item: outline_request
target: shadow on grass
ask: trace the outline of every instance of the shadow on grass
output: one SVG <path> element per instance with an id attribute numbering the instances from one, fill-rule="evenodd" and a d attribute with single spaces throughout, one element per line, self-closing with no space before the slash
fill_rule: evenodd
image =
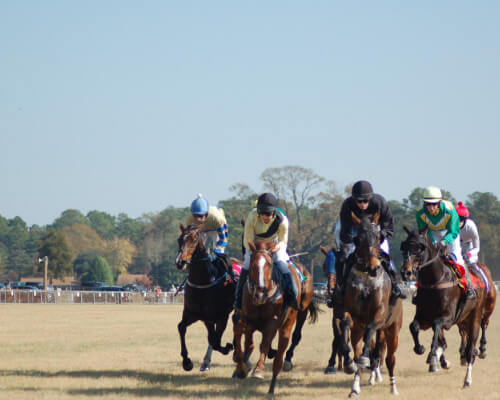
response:
<path id="1" fill-rule="evenodd" d="M 4 369 L 0 371 L 0 376 L 8 377 L 13 376 L 51 379 L 60 377 L 96 379 L 107 378 L 114 379 L 128 378 L 141 381 L 152 386 L 138 387 L 114 387 L 66 389 L 68 395 L 83 396 L 104 396 L 112 394 L 121 394 L 134 397 L 187 396 L 191 398 L 223 397 L 228 398 L 243 398 L 262 397 L 263 391 L 267 392 L 271 379 L 259 380 L 249 378 L 241 380 L 229 377 L 211 376 L 205 374 L 175 373 L 156 373 L 126 369 L 122 370 L 66 370 L 57 371 Z M 333 381 L 328 379 L 306 383 L 299 378 L 288 378 L 285 373 L 278 376 L 276 391 L 279 393 L 279 387 L 302 389 L 312 388 L 349 389 L 351 384 L 350 380 Z"/>

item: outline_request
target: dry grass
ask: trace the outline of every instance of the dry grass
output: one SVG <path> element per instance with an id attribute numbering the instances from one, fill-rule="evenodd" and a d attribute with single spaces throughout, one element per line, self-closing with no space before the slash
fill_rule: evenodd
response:
<path id="1" fill-rule="evenodd" d="M 181 368 L 180 346 L 176 327 L 182 311 L 182 306 L 124 305 L 1 305 L 2 322 L 0 332 L 1 353 L 0 362 L 0 399 L 135 399 L 158 398 L 181 399 L 222 398 L 254 399 L 265 397 L 269 384 L 271 365 L 267 363 L 266 380 L 260 381 L 249 378 L 242 381 L 230 378 L 234 367 L 230 356 L 214 354 L 212 370 L 206 374 L 198 371 L 206 345 L 205 327 L 199 322 L 188 329 L 188 348 L 196 369 L 186 373 Z M 462 390 L 465 368 L 459 365 L 458 350 L 458 333 L 456 327 L 446 334 L 450 345 L 447 354 L 453 368 L 430 375 L 427 371 L 426 356 L 415 356 L 408 326 L 415 310 L 408 302 L 405 306 L 405 319 L 397 355 L 396 377 L 401 399 L 500 399 L 500 391 L 496 385 L 500 369 L 500 331 L 499 318 L 494 314 L 489 330 L 488 356 L 486 360 L 477 360 L 474 367 L 472 389 Z M 316 325 L 305 325 L 303 341 L 297 350 L 295 358 L 296 367 L 292 372 L 280 374 L 275 397 L 288 400 L 310 398 L 321 399 L 348 398 L 352 377 L 342 373 L 326 376 L 323 371 L 329 357 L 331 337 L 330 323 L 331 311 L 327 309 Z M 363 380 L 361 398 L 378 400 L 390 397 L 387 377 L 384 373 L 384 382 L 374 387 L 366 386 L 367 376 Z M 422 335 L 423 343 L 429 348 L 430 334 L 429 330 Z M 233 329 L 230 325 L 223 339 L 230 341 Z"/>

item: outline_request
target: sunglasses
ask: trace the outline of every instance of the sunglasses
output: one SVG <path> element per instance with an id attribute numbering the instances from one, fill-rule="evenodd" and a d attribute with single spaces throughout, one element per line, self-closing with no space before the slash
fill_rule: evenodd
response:
<path id="1" fill-rule="evenodd" d="M 260 212 L 259 215 L 261 215 L 269 217 L 273 215 L 273 213 L 271 212 Z"/>
<path id="2" fill-rule="evenodd" d="M 369 203 L 370 200 L 368 199 L 356 199 L 357 204 L 358 203 L 362 203 L 365 204 Z"/>
<path id="3" fill-rule="evenodd" d="M 434 202 L 430 203 L 432 202 L 427 202 L 426 205 L 428 206 L 432 206 L 439 205 L 440 202 Z"/>
<path id="4" fill-rule="evenodd" d="M 193 214 L 194 218 L 202 218 L 207 217 L 208 214 Z"/>

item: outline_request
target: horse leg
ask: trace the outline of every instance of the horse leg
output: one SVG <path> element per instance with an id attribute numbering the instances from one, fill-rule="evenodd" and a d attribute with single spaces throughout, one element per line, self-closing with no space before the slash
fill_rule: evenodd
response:
<path id="1" fill-rule="evenodd" d="M 420 325 L 417 320 L 414 319 L 410 325 L 409 327 L 414 343 L 414 351 L 417 355 L 421 355 L 425 353 L 425 348 L 419 341 L 419 337 Z"/>
<path id="2" fill-rule="evenodd" d="M 351 344 L 353 348 L 354 352 L 354 359 L 359 359 L 361 354 L 361 343 L 363 332 L 359 327 L 353 326 L 351 334 Z M 349 398 L 356 398 L 359 396 L 361 389 L 361 372 L 362 368 L 358 368 L 356 364 L 353 362 L 355 368 L 355 372 L 352 385 L 350 395 L 349 393 Z"/>
<path id="3" fill-rule="evenodd" d="M 395 366 L 396 360 L 395 354 L 397 349 L 399 340 L 398 333 L 399 329 L 395 323 L 390 328 L 386 330 L 387 355 L 385 360 L 390 380 L 391 394 L 398 395 L 399 393 L 397 389 L 396 384 L 394 373 Z"/>
<path id="4" fill-rule="evenodd" d="M 370 357 L 371 345 L 371 341 L 373 337 L 376 333 L 375 324 L 372 322 L 366 326 L 364 337 L 364 343 L 362 353 L 357 362 L 358 366 L 366 368 L 370 368 Z"/>
<path id="5" fill-rule="evenodd" d="M 481 335 L 479 351 L 480 351 L 479 358 L 484 359 L 485 359 L 487 355 L 486 348 L 487 343 L 486 336 L 486 330 L 488 325 L 488 321 L 483 318 L 481 322 Z"/>
<path id="6" fill-rule="evenodd" d="M 232 343 L 227 342 L 223 348 L 221 345 L 221 340 L 224 332 L 227 326 L 228 319 L 228 315 L 224 315 L 224 316 L 217 320 L 215 324 L 214 344 L 213 342 L 214 350 L 218 351 L 224 355 L 227 355 L 231 351 L 232 351 L 234 347 Z"/>
<path id="7" fill-rule="evenodd" d="M 467 338 L 468 338 L 466 346 L 467 370 L 466 375 L 464 381 L 464 388 L 470 387 L 472 383 L 472 367 L 475 360 L 476 355 L 477 351 L 475 347 L 479 336 L 480 325 L 481 315 L 481 311 L 478 306 L 473 314 L 470 319 L 469 328 Z"/>
<path id="8" fill-rule="evenodd" d="M 273 374 L 270 385 L 268 393 L 273 394 L 275 388 L 277 377 L 282 368 L 283 364 L 284 354 L 288 345 L 292 328 L 294 322 L 294 318 L 290 318 L 285 324 L 284 326 L 279 329 L 279 336 L 277 352 L 276 356 L 273 362 Z"/>
<path id="9" fill-rule="evenodd" d="M 235 325 L 234 323 L 234 346 L 235 344 L 234 358 L 237 365 L 235 370 L 233 373 L 233 378 L 238 378 L 242 379 L 246 378 L 248 372 L 246 368 L 244 354 L 242 348 L 241 342 L 244 331 L 246 327 L 240 318 Z"/>
<path id="10" fill-rule="evenodd" d="M 210 370 L 211 364 L 211 358 L 213 349 L 211 345 L 209 344 L 201 365 L 200 367 L 200 371 L 205 372 Z"/>
<path id="11" fill-rule="evenodd" d="M 181 346 L 181 355 L 183 359 L 183 363 L 182 363 L 184 371 L 189 371 L 193 369 L 193 364 L 188 356 L 188 352 L 187 347 L 185 342 L 185 338 L 187 327 L 198 320 L 198 317 L 189 316 L 188 313 L 184 311 L 183 316 L 181 321 L 178 325 L 178 331 L 180 336 Z"/>
<path id="12" fill-rule="evenodd" d="M 466 366 L 467 362 L 466 357 L 466 350 L 467 334 L 464 329 L 462 329 L 459 325 L 459 332 L 461 339 L 460 347 L 459 348 L 460 360 L 461 366 Z"/>
<path id="13" fill-rule="evenodd" d="M 332 340 L 331 351 L 331 355 L 326 368 L 324 372 L 326 374 L 332 374 L 336 373 L 335 364 L 335 362 L 337 354 L 341 355 L 340 354 L 340 340 L 339 336 L 340 334 L 341 333 L 336 330 L 336 326 L 334 325 L 333 329 L 334 339 Z M 339 362 L 338 368 L 342 368 L 342 365 L 340 365 L 340 359 Z"/>
<path id="14" fill-rule="evenodd" d="M 350 334 L 350 324 L 348 318 L 344 317 L 341 322 L 341 327 L 340 346 L 339 344 L 341 354 L 343 355 L 344 371 L 347 374 L 351 374 L 356 373 L 357 367 L 353 360 L 350 356 L 350 352 L 351 350 L 348 343 Z"/>
<path id="15" fill-rule="evenodd" d="M 441 317 L 433 322 L 432 327 L 434 333 L 433 335 L 430 352 L 428 357 L 429 363 L 429 372 L 435 372 L 439 371 L 439 367 L 437 362 L 438 358 L 438 354 L 441 355 L 441 349 L 439 346 L 439 336 L 442 329 L 443 321 Z M 438 353 L 438 348 L 440 349 Z"/>
<path id="16" fill-rule="evenodd" d="M 447 348 L 447 343 L 444 335 L 444 331 L 442 329 L 438 339 L 439 345 L 439 346 L 442 350 L 442 353 L 439 358 L 440 364 L 443 369 L 449 369 L 450 367 L 450 363 L 445 357 L 445 351 Z"/>
<path id="17" fill-rule="evenodd" d="M 262 333 L 262 340 L 260 346 L 260 354 L 259 359 L 254 368 L 251 376 L 260 379 L 264 379 L 265 360 L 271 346 L 271 343 L 276 333 L 276 327 L 271 326 L 265 329 Z M 276 362 L 276 358 L 279 354 L 279 347 L 277 353 L 274 359 Z"/>
<path id="18" fill-rule="evenodd" d="M 294 350 L 299 343 L 302 337 L 301 332 L 307 316 L 308 310 L 306 309 L 298 312 L 296 325 L 295 326 L 292 337 L 292 342 L 286 354 L 283 366 L 283 370 L 287 372 L 292 370 L 293 366 L 292 359 L 294 354 Z"/>
<path id="19" fill-rule="evenodd" d="M 385 346 L 385 336 L 383 330 L 377 330 L 377 336 L 375 346 L 371 352 L 370 361 L 371 359 L 369 384 L 372 385 L 382 382 L 382 376 L 380 370 L 380 365 L 382 356 L 382 352 Z"/>

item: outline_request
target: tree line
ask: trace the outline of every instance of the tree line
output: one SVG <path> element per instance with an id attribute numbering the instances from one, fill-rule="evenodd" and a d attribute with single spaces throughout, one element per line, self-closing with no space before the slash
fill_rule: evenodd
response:
<path id="1" fill-rule="evenodd" d="M 0 215 L 0 279 L 11 281 L 41 273 L 41 266 L 37 258 L 49 257 L 49 278 L 60 278 L 70 275 L 84 281 L 102 281 L 113 283 L 121 273 L 143 274 L 149 278 L 144 284 L 164 286 L 183 281 L 184 273 L 177 271 L 174 261 L 177 251 L 177 239 L 180 233 L 179 225 L 184 222 L 190 210 L 188 206 L 179 208 L 170 206 L 158 213 L 148 213 L 134 219 L 124 213 L 114 216 L 102 211 L 93 210 L 86 214 L 74 209 L 65 210 L 52 224 L 44 226 L 33 225 L 29 226 L 18 216 L 8 220 Z M 285 166 L 277 168 L 266 168 L 260 176 L 264 191 L 273 192 L 279 198 L 281 207 L 290 218 L 289 253 L 313 271 L 315 280 L 323 280 L 322 269 L 323 257 L 319 246 L 330 247 L 335 243 L 334 231 L 342 202 L 350 193 L 352 184 L 339 191 L 334 181 L 326 179 L 310 169 L 299 166 Z M 489 266 L 495 279 L 500 279 L 500 202 L 494 194 L 487 192 L 472 192 L 464 202 L 478 227 L 481 240 L 480 261 Z M 258 193 L 244 183 L 235 183 L 229 187 L 234 196 L 219 202 L 218 206 L 224 210 L 229 228 L 227 255 L 241 259 L 241 239 L 243 231 L 241 222 L 255 205 Z M 394 217 L 395 231 L 391 243 L 391 256 L 398 267 L 402 264 L 400 244 L 406 237 L 403 225 L 411 229 L 416 227 L 415 212 L 422 204 L 422 195 L 424 188 L 417 187 L 402 201 L 388 200 Z M 441 188 L 445 199 L 457 205 L 457 200 L 445 188 Z"/>

